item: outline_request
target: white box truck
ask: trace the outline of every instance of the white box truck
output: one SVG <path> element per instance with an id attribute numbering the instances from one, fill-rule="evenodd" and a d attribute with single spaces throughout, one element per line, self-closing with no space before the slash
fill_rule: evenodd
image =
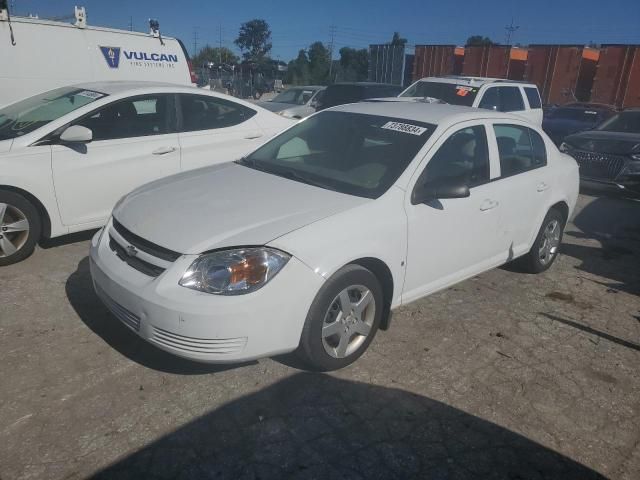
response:
<path id="1" fill-rule="evenodd" d="M 81 82 L 119 80 L 153 81 L 180 84 L 195 84 L 196 78 L 187 51 L 179 39 L 161 36 L 156 22 L 150 22 L 152 29 L 150 34 L 91 26 L 87 26 L 84 8 L 76 8 L 74 24 L 28 17 L 10 17 L 7 8 L 3 9 L 0 1 L 0 106 L 12 103 L 22 98 L 63 86 Z"/>

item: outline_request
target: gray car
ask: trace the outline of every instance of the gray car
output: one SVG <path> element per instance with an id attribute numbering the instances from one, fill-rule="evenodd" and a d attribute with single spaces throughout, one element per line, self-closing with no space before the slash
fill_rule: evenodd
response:
<path id="1" fill-rule="evenodd" d="M 278 95 L 270 101 L 258 102 L 258 105 L 268 110 L 288 118 L 299 119 L 307 117 L 316 111 L 315 105 L 318 98 L 322 93 L 326 87 L 322 86 L 301 86 L 287 89 Z"/>

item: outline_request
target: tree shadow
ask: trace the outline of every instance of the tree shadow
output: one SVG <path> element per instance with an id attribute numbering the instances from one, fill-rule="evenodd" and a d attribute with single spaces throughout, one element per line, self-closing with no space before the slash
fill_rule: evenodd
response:
<path id="1" fill-rule="evenodd" d="M 640 232 L 640 202 L 623 198 L 601 197 L 594 200 L 582 209 L 572 223 L 581 231 L 566 231 L 566 236 L 581 240 L 597 240 L 601 246 L 597 247 L 572 243 L 563 243 L 561 247 L 562 253 L 580 260 L 579 270 L 612 280 L 612 282 L 602 282 L 605 287 L 640 295 Z"/>
<path id="2" fill-rule="evenodd" d="M 110 346 L 129 359 L 145 367 L 164 372 L 185 375 L 209 374 L 242 367 L 257 362 L 248 362 L 229 365 L 216 365 L 193 362 L 170 354 L 159 349 L 143 340 L 116 319 L 101 302 L 94 291 L 89 268 L 89 260 L 86 256 L 78 265 L 77 269 L 67 280 L 65 287 L 67 298 L 79 317 L 90 329 Z"/>
<path id="3" fill-rule="evenodd" d="M 258 392 L 231 402 L 193 421 L 95 474 L 94 479 L 164 478 L 179 479 L 382 479 L 544 479 L 585 480 L 606 478 L 598 473 L 521 435 L 442 403 L 410 392 L 349 381 L 322 374 L 299 373 Z"/>

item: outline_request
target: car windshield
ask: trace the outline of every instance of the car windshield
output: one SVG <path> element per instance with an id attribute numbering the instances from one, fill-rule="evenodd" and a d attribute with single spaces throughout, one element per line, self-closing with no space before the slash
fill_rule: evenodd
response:
<path id="1" fill-rule="evenodd" d="M 435 125 L 406 119 L 342 112 L 327 111 L 308 118 L 273 139 L 248 156 L 237 162 L 243 165 L 294 180 L 347 194 L 376 199 L 391 187 L 435 130 Z"/>
<path id="2" fill-rule="evenodd" d="M 601 124 L 596 130 L 604 131 L 631 133 L 640 133 L 640 110 L 635 110 L 633 111 L 624 111 L 615 115 Z"/>
<path id="3" fill-rule="evenodd" d="M 290 104 L 299 105 L 303 105 L 308 102 L 315 92 L 316 91 L 312 89 L 296 88 L 292 88 L 287 90 L 286 90 L 281 93 L 272 99 L 273 102 Z"/>
<path id="4" fill-rule="evenodd" d="M 547 114 L 548 118 L 565 120 L 569 120 L 588 123 L 597 123 L 602 117 L 602 111 L 577 108 L 558 108 L 550 110 Z"/>
<path id="5" fill-rule="evenodd" d="M 437 99 L 449 104 L 465 106 L 472 106 L 480 88 L 463 85 L 459 85 L 452 83 L 428 81 L 418 81 L 405 90 L 399 97 L 424 97 Z"/>
<path id="6" fill-rule="evenodd" d="M 90 90 L 73 87 L 64 87 L 28 98 L 0 109 L 0 140 L 12 139 L 32 132 L 39 128 L 81 107 L 106 96 L 106 94 Z"/>

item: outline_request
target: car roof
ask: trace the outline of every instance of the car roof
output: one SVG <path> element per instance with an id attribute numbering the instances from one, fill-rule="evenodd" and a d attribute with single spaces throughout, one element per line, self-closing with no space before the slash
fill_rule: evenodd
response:
<path id="1" fill-rule="evenodd" d="M 450 121 L 454 123 L 460 121 L 482 119 L 504 119 L 523 120 L 515 115 L 506 113 L 455 105 L 415 102 L 391 101 L 385 102 L 372 102 L 364 101 L 362 102 L 342 105 L 330 108 L 326 111 L 337 111 L 399 118 L 433 124 L 438 124 Z"/>
<path id="2" fill-rule="evenodd" d="M 329 86 L 329 87 L 336 86 L 355 86 L 372 87 L 370 86 L 377 87 L 392 87 L 403 88 L 400 86 L 386 83 L 368 82 L 340 82 Z"/>
<path id="3" fill-rule="evenodd" d="M 452 76 L 432 77 L 426 77 L 419 80 L 420 81 L 436 82 L 470 86 L 477 86 L 479 87 L 487 84 L 502 83 L 509 83 L 530 86 L 537 88 L 535 84 L 528 82 L 497 78 L 485 77 L 461 76 L 450 75 Z"/>
<path id="4" fill-rule="evenodd" d="M 105 82 L 87 82 L 75 84 L 72 86 L 79 88 L 96 91 L 110 95 L 115 95 L 131 91 L 149 89 L 160 88 L 183 89 L 189 92 L 197 88 L 193 86 L 163 82 L 139 81 L 107 81 Z"/>
<path id="5" fill-rule="evenodd" d="M 315 89 L 313 90 L 325 89 L 326 87 L 327 86 L 315 85 L 301 85 L 303 86 L 295 85 L 297 86 L 292 86 L 286 89 L 285 91 L 291 89 Z"/>
<path id="6" fill-rule="evenodd" d="M 609 105 L 597 103 L 577 102 L 573 103 L 570 103 L 553 107 L 553 109 L 578 109 L 585 110 L 583 109 L 598 110 L 615 110 L 615 108 Z"/>

